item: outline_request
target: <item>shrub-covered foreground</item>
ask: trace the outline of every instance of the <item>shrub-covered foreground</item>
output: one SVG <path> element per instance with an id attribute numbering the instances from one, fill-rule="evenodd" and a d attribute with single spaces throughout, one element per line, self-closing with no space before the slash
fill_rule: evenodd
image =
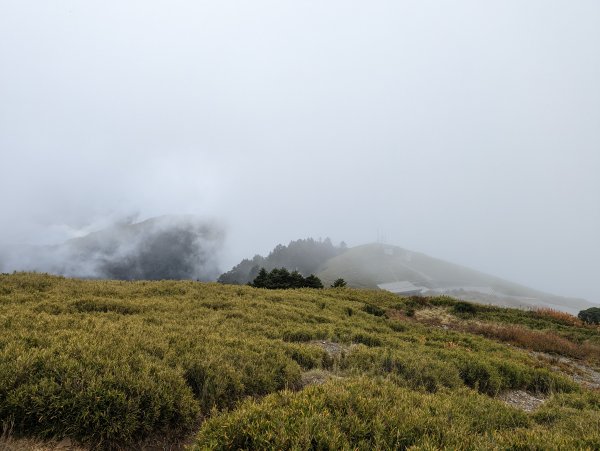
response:
<path id="1" fill-rule="evenodd" d="M 600 422 L 599 398 L 554 372 L 523 351 L 480 336 L 421 324 L 401 314 L 412 302 L 384 292 L 343 289 L 277 291 L 185 281 L 140 282 L 75 280 L 27 273 L 0 276 L 0 423 L 17 434 L 50 438 L 67 437 L 104 448 L 130 445 L 147 436 L 199 433 L 198 447 L 264 446 L 269 447 L 399 447 L 415 444 L 452 447 L 460 442 L 476 447 L 494 443 L 518 446 L 530 440 L 542 447 L 591 446 L 598 443 L 591 424 Z M 502 405 L 492 397 L 505 389 L 520 389 L 556 395 L 532 416 Z M 315 370 L 334 376 L 325 386 L 301 388 L 303 372 Z M 462 434 L 472 434 L 471 441 L 461 441 Z M 436 303 L 453 303 L 445 297 Z"/>
<path id="2" fill-rule="evenodd" d="M 384 380 L 357 378 L 308 388 L 299 393 L 281 392 L 271 395 L 260 401 L 245 401 L 234 411 L 218 415 L 205 423 L 197 438 L 196 449 L 407 449 L 439 449 L 598 449 L 600 445 L 600 431 L 598 427 L 600 399 L 599 395 L 557 397 L 533 415 L 528 415 L 491 398 L 463 389 L 434 394 L 429 394 L 406 389 Z M 578 414 L 577 408 L 585 409 Z"/>

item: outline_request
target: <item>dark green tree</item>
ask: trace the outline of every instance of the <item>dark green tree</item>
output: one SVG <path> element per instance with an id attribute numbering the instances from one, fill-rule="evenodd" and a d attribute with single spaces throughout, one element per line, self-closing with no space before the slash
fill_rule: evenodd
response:
<path id="1" fill-rule="evenodd" d="M 264 267 L 263 268 L 262 267 L 258 273 L 258 274 L 250 285 L 257 288 L 268 288 L 269 279 L 269 275 Z"/>
<path id="2" fill-rule="evenodd" d="M 341 288 L 346 286 L 347 285 L 346 281 L 342 278 L 339 278 L 335 280 L 331 286 L 333 288 Z"/>
<path id="3" fill-rule="evenodd" d="M 298 271 L 294 271 L 290 273 L 289 280 L 289 288 L 301 288 L 305 285 L 305 279 Z"/>
<path id="4" fill-rule="evenodd" d="M 589 324 L 600 324 L 600 308 L 596 307 L 591 307 L 593 308 L 586 309 L 579 312 L 578 318 L 585 322 Z"/>
<path id="5" fill-rule="evenodd" d="M 290 288 L 290 282 L 291 276 L 289 272 L 286 268 L 274 268 L 269 274 L 269 280 L 267 288 L 276 289 L 283 289 Z"/>
<path id="6" fill-rule="evenodd" d="M 320 289 L 323 288 L 323 284 L 319 278 L 312 274 L 309 275 L 309 276 L 305 278 L 305 287 L 314 288 Z"/>
<path id="7" fill-rule="evenodd" d="M 262 267 L 255 278 L 250 285 L 257 288 L 280 289 L 291 289 L 307 287 L 314 288 L 323 288 L 323 285 L 319 278 L 311 274 L 309 277 L 305 278 L 297 271 L 289 272 L 285 267 L 279 268 L 275 268 L 268 273 L 264 267 Z"/>

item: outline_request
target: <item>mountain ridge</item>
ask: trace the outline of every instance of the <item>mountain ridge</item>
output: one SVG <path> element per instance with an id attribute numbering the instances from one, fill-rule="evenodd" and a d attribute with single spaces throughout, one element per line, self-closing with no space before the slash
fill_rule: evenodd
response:
<path id="1" fill-rule="evenodd" d="M 392 245 L 377 243 L 370 243 L 347 248 L 339 248 L 337 254 L 322 260 L 315 272 L 325 285 L 329 285 L 338 278 L 343 278 L 350 287 L 377 289 L 379 284 L 400 281 L 407 281 L 425 288 L 424 292 L 430 294 L 448 294 L 462 299 L 498 305 L 517 307 L 546 307 L 567 310 L 572 313 L 596 305 L 584 299 L 565 297 L 554 295 L 464 266 Z M 247 270 L 251 268 L 256 272 L 263 266 L 269 269 L 278 266 L 266 258 L 258 255 L 251 260 L 246 259 L 218 279 L 222 283 L 231 283 L 244 284 L 252 280 L 252 271 L 236 281 L 234 271 L 243 267 Z M 293 265 L 283 265 L 290 269 L 297 269 Z"/>

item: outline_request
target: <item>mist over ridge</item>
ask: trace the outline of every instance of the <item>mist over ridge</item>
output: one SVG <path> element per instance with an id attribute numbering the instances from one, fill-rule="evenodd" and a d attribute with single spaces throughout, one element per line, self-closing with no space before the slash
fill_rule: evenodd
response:
<path id="1" fill-rule="evenodd" d="M 0 7 L 0 194 L 0 262 L 28 260 L 30 267 L 48 268 L 50 256 L 31 258 L 30 246 L 52 246 L 109 227 L 123 217 L 151 218 L 176 213 L 218 218 L 228 232 L 218 253 L 219 270 L 199 269 L 211 278 L 256 254 L 267 255 L 275 245 L 303 237 L 327 237 L 355 246 L 376 241 L 379 231 L 395 244 L 547 292 L 599 301 L 598 260 L 600 253 L 600 35 L 600 2 L 590 0 L 576 2 L 507 0 L 500 3 L 375 0 L 371 2 L 274 0 L 205 2 L 179 1 L 112 2 L 59 0 L 55 2 L 1 2 Z M 71 262 L 54 269 L 74 274 L 122 275 L 126 268 L 109 264 L 117 254 L 104 248 L 92 268 L 85 267 L 74 250 Z M 131 276 L 153 275 L 150 263 L 133 267 Z M 149 261 L 132 250 L 123 261 Z M 190 275 L 186 263 L 173 274 Z"/>
<path id="2" fill-rule="evenodd" d="M 54 273 L 72 277 L 131 280 L 191 279 L 206 281 L 214 280 L 220 272 L 219 263 L 219 255 L 225 236 L 224 228 L 216 223 L 188 215 L 186 216 L 164 216 L 130 224 L 120 224 L 53 246 L 17 246 L 6 250 L 4 262 L 0 261 L 0 266 L 3 271 L 22 270 Z"/>

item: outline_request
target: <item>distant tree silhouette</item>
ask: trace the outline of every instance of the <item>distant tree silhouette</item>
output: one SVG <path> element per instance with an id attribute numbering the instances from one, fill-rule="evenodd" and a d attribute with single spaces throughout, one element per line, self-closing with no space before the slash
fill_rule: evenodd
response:
<path id="1" fill-rule="evenodd" d="M 587 323 L 592 324 L 600 324 L 600 308 L 596 307 L 593 307 L 588 309 L 580 311 L 578 315 L 578 318 Z"/>
<path id="2" fill-rule="evenodd" d="M 347 285 L 346 281 L 342 278 L 337 278 L 331 286 L 333 288 L 341 288 L 346 286 Z"/>
<path id="3" fill-rule="evenodd" d="M 297 271 L 292 271 L 294 272 L 290 273 L 289 279 L 290 283 L 290 288 L 301 288 L 304 286 L 305 282 L 305 278 Z"/>
<path id="4" fill-rule="evenodd" d="M 261 268 L 258 274 L 254 280 L 252 284 L 254 287 L 261 288 L 267 288 L 267 285 L 269 281 L 269 275 L 267 272 L 265 268 Z"/>
<path id="5" fill-rule="evenodd" d="M 247 284 L 255 279 L 262 266 L 268 271 L 277 268 L 289 268 L 293 269 L 303 276 L 316 273 L 325 261 L 346 251 L 347 247 L 343 242 L 338 246 L 333 245 L 329 237 L 322 241 L 318 241 L 310 238 L 290 242 L 287 246 L 279 244 L 265 257 L 257 255 L 250 259 L 245 259 L 218 278 L 218 282 L 229 284 Z"/>
<path id="6" fill-rule="evenodd" d="M 282 289 L 291 288 L 291 276 L 289 272 L 286 268 L 282 268 L 278 269 L 276 268 L 269 273 L 267 288 L 276 289 Z"/>
<path id="7" fill-rule="evenodd" d="M 278 289 L 289 289 L 309 287 L 310 288 L 323 288 L 323 285 L 319 278 L 312 274 L 305 279 L 298 271 L 289 272 L 286 268 L 275 268 L 268 272 L 264 267 L 259 270 L 258 274 L 250 285 L 257 288 Z"/>
<path id="8" fill-rule="evenodd" d="M 319 289 L 323 288 L 323 284 L 319 278 L 312 274 L 309 275 L 309 276 L 305 278 L 305 286 L 312 288 L 316 288 Z"/>

